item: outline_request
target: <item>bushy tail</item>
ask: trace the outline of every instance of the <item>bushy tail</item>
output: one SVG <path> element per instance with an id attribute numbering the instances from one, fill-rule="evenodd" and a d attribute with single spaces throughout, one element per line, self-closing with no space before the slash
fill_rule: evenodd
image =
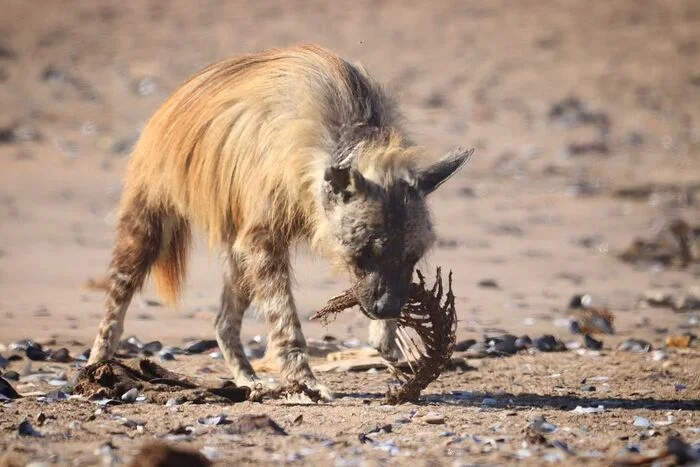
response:
<path id="1" fill-rule="evenodd" d="M 178 303 L 186 277 L 191 241 L 191 232 L 189 223 L 184 219 L 180 218 L 164 226 L 163 238 L 160 253 L 151 270 L 158 293 L 168 306 L 174 308 Z"/>

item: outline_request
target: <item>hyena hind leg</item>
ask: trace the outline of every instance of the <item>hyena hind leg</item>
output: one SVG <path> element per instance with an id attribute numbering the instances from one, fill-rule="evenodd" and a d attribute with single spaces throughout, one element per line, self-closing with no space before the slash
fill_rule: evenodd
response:
<path id="1" fill-rule="evenodd" d="M 164 237 L 164 227 L 165 214 L 158 210 L 153 210 L 147 206 L 142 196 L 136 195 L 125 200 L 120 210 L 110 268 L 108 289 L 105 301 L 105 312 L 91 350 L 88 364 L 111 358 L 116 350 L 123 331 L 125 315 L 134 293 L 141 288 L 151 268 L 158 259 Z M 175 238 L 173 232 L 167 232 L 171 242 Z"/>
<path id="2" fill-rule="evenodd" d="M 240 337 L 243 316 L 251 302 L 250 295 L 244 284 L 244 278 L 241 261 L 236 254 L 227 255 L 221 298 L 220 309 L 215 322 L 216 338 L 223 355 L 231 369 L 236 385 L 249 387 L 252 389 L 260 383 L 245 353 Z"/>
<path id="3" fill-rule="evenodd" d="M 371 320 L 369 326 L 369 337 L 368 341 L 370 346 L 377 350 L 385 359 L 394 362 L 398 361 L 403 356 L 396 343 L 396 335 L 397 325 L 395 320 Z"/>

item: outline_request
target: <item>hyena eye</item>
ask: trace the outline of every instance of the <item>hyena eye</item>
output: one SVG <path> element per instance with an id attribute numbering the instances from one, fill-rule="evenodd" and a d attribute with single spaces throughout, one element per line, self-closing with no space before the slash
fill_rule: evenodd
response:
<path id="1" fill-rule="evenodd" d="M 363 269 L 369 266 L 374 254 L 374 250 L 371 244 L 367 244 L 358 253 L 355 258 L 355 262 L 357 266 Z"/>

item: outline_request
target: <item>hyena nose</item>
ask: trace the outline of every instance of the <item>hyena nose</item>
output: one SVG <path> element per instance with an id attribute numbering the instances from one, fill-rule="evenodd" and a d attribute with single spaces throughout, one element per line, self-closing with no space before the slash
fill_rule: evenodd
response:
<path id="1" fill-rule="evenodd" d="M 399 299 L 394 296 L 387 293 L 385 293 L 378 299 L 377 299 L 374 305 L 374 314 L 379 319 L 385 320 L 388 319 L 395 319 L 399 317 L 401 311 L 402 305 Z"/>

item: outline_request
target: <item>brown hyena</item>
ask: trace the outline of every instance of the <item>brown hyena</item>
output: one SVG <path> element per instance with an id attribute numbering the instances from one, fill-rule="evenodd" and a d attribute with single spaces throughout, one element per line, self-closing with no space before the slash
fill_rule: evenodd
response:
<path id="1" fill-rule="evenodd" d="M 458 150 L 425 169 L 417 166 L 419 151 L 404 134 L 395 104 L 359 65 L 353 65 L 319 46 L 303 45 L 241 56 L 212 64 L 188 80 L 160 107 L 148 123 L 130 157 L 118 218 L 105 314 L 90 354 L 90 364 L 110 357 L 118 346 L 129 301 L 151 271 L 161 295 L 171 305 L 176 303 L 186 271 L 191 227 L 199 227 L 207 234 L 210 246 L 222 250 L 226 263 L 225 283 L 215 327 L 218 342 L 238 385 L 255 386 L 259 383 L 242 347 L 239 335 L 243 314 L 252 302 L 264 316 L 268 327 L 268 353 L 278 361 L 283 382 L 300 381 L 330 397 L 330 392 L 316 381 L 308 363 L 306 347 L 291 290 L 290 247 L 294 242 L 305 241 L 351 274 L 363 312 L 372 318 L 369 341 L 387 355 L 392 353 L 394 322 L 405 302 L 413 268 L 434 240 L 426 197 L 459 168 L 471 154 Z"/>

